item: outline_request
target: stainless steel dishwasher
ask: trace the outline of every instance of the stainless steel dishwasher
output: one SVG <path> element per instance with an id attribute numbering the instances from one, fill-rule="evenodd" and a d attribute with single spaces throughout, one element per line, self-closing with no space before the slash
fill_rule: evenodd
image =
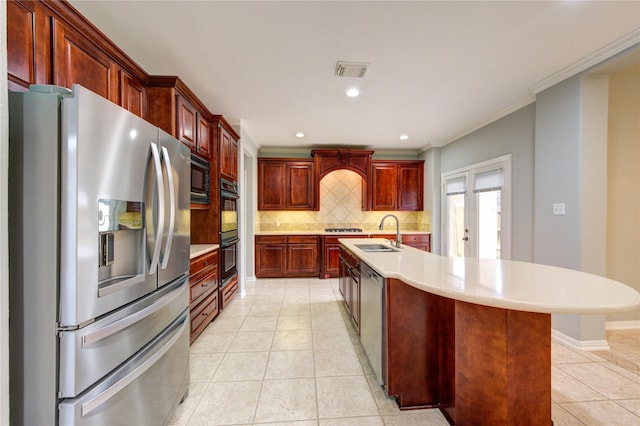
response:
<path id="1" fill-rule="evenodd" d="M 384 278 L 363 262 L 361 263 L 361 331 L 360 340 L 365 352 L 374 371 L 379 384 L 384 386 L 384 380 L 382 368 L 383 318 L 383 298 Z"/>

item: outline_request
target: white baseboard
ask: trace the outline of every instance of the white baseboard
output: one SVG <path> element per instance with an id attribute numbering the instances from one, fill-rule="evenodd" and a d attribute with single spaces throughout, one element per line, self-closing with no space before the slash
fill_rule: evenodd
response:
<path id="1" fill-rule="evenodd" d="M 255 275 L 251 276 L 247 276 L 245 279 L 245 281 L 250 282 L 255 282 L 257 279 Z"/>
<path id="2" fill-rule="evenodd" d="M 605 330 L 619 330 L 636 329 L 640 329 L 640 320 L 633 321 L 605 321 Z"/>
<path id="3" fill-rule="evenodd" d="M 597 340 L 583 341 L 575 339 L 569 336 L 554 329 L 552 329 L 551 334 L 553 339 L 565 345 L 574 349 L 586 351 L 590 351 L 611 350 L 606 340 Z"/>

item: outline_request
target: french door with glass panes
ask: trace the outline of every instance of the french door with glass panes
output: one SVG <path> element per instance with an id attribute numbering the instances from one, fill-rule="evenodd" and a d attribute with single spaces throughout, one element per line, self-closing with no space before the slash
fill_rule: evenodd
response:
<path id="1" fill-rule="evenodd" d="M 442 189 L 443 224 L 442 253 L 447 256 L 510 259 L 510 213 L 511 209 L 510 194 L 510 155 L 442 174 L 443 190 Z"/>

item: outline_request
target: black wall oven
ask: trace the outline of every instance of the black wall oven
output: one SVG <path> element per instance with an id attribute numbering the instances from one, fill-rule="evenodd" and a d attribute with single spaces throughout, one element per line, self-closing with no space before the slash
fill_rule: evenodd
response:
<path id="1" fill-rule="evenodd" d="M 224 287 L 237 273 L 237 258 L 239 238 L 238 233 L 238 195 L 237 184 L 233 182 L 222 179 L 220 180 L 221 200 L 220 198 L 221 214 L 220 250 L 221 256 L 220 262 L 221 270 L 221 287 Z"/>

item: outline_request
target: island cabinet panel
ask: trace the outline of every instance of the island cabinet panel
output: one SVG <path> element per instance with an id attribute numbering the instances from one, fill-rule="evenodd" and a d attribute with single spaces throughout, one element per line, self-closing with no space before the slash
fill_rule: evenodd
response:
<path id="1" fill-rule="evenodd" d="M 439 372 L 440 374 L 439 381 L 440 410 L 451 422 L 455 417 L 455 341 L 455 300 L 440 296 L 438 305 L 439 313 L 440 344 L 439 353 Z"/>
<path id="2" fill-rule="evenodd" d="M 477 419 L 483 419 L 483 424 L 516 424 L 551 425 L 551 315 L 488 307 L 464 302 L 455 301 L 455 399 L 454 424 L 477 424 Z"/>
<path id="3" fill-rule="evenodd" d="M 314 194 L 316 193 L 314 179 L 314 165 L 311 160 L 274 158 L 258 158 L 258 210 L 314 210 Z"/>
<path id="4" fill-rule="evenodd" d="M 401 408 L 410 407 L 414 408 L 439 406 L 440 398 L 439 390 L 440 368 L 440 319 L 439 315 L 440 297 L 415 288 L 395 279 L 387 279 L 385 287 L 386 306 L 384 323 L 386 324 L 384 336 L 386 354 L 383 358 L 385 367 L 385 389 L 388 395 L 397 395 L 397 403 Z"/>
<path id="5" fill-rule="evenodd" d="M 347 250 L 340 246 L 339 259 L 339 290 L 342 295 L 345 308 L 359 335 L 360 332 L 360 318 L 361 308 L 360 310 L 361 278 L 360 259 L 354 256 Z"/>

